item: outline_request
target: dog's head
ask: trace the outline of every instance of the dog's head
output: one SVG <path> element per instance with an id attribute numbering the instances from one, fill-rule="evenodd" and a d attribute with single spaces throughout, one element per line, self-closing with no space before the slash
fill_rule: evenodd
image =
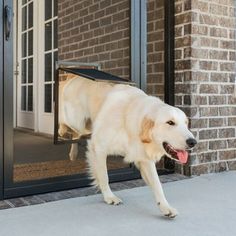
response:
<path id="1" fill-rule="evenodd" d="M 188 158 L 188 153 L 187 151 L 195 146 L 197 142 L 194 137 L 192 133 L 188 130 L 188 119 L 184 112 L 177 108 L 170 106 L 166 104 L 161 104 L 158 108 L 147 114 L 145 116 L 142 120 L 141 126 L 140 137 L 141 141 L 145 144 L 146 148 L 155 147 L 158 152 L 164 154 L 170 158 L 175 160 L 183 164 L 187 162 Z"/>

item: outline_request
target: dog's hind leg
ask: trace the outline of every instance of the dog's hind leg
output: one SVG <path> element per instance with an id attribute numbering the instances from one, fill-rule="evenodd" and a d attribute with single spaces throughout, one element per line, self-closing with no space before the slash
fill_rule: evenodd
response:
<path id="1" fill-rule="evenodd" d="M 71 147 L 69 154 L 69 157 L 71 161 L 75 161 L 77 159 L 78 153 L 78 143 L 73 143 L 72 142 Z"/>
<path id="2" fill-rule="evenodd" d="M 154 193 L 156 201 L 160 208 L 160 209 L 164 215 L 170 218 L 173 218 L 178 214 L 176 209 L 172 208 L 167 201 L 164 194 L 159 177 L 157 173 L 156 167 L 154 162 L 152 161 L 145 161 L 137 163 L 136 162 L 136 166 L 140 169 L 141 175 L 145 182 L 150 186 Z"/>
<path id="3" fill-rule="evenodd" d="M 100 189 L 103 195 L 104 199 L 104 201 L 108 204 L 118 205 L 119 204 L 123 201 L 116 196 L 115 196 L 111 190 L 109 184 L 107 169 L 107 163 L 106 165 L 107 156 L 101 151 L 96 149 L 95 145 L 93 144 L 91 139 L 88 143 L 87 159 L 89 167 L 90 177 L 94 180 L 93 184 Z"/>

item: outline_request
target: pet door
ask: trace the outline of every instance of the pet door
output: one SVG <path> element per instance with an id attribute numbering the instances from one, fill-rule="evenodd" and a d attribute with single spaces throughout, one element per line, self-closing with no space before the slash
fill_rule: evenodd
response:
<path id="1" fill-rule="evenodd" d="M 59 115 L 62 111 L 61 110 L 60 97 L 63 90 L 63 86 L 70 80 L 77 78 L 83 78 L 95 81 L 99 83 L 100 82 L 118 83 L 134 85 L 135 84 L 131 82 L 117 76 L 104 72 L 100 70 L 100 66 L 98 64 L 84 63 L 69 62 L 57 61 L 55 67 L 55 89 L 54 96 L 55 94 L 55 99 L 54 134 L 54 144 L 67 143 L 76 143 L 80 140 L 86 139 L 90 136 L 89 134 L 81 136 L 78 139 L 78 134 L 67 126 L 63 128 L 66 129 L 66 132 L 63 132 L 63 136 L 59 131 L 60 127 L 60 122 Z M 90 122 L 85 125 L 91 126 Z"/>

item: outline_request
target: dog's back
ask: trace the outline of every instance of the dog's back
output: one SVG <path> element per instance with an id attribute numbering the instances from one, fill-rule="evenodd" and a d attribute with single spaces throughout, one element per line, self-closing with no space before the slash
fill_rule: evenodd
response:
<path id="1" fill-rule="evenodd" d="M 112 89 L 112 85 L 108 83 L 92 81 L 79 76 L 64 82 L 63 86 L 60 90 L 59 107 L 59 120 L 60 128 L 64 126 L 68 127 L 80 135 L 87 134 L 92 131 L 87 129 L 86 124 L 89 119 L 93 124 L 93 122 L 103 103 L 108 93 Z M 58 131 L 62 134 L 63 132 Z"/>

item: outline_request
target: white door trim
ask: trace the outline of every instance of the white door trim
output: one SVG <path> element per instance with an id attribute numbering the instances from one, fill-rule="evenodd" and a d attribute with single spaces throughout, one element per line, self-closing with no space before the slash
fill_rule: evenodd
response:
<path id="1" fill-rule="evenodd" d="M 14 86 L 14 94 L 15 98 L 14 109 L 14 127 L 21 127 L 33 129 L 36 132 L 40 132 L 44 133 L 53 134 L 54 130 L 54 108 L 52 104 L 52 111 L 49 113 L 44 112 L 45 86 L 44 88 L 45 72 L 45 19 L 44 8 L 45 0 L 29 0 L 29 3 L 33 1 L 33 112 L 21 111 L 21 84 L 22 62 L 21 54 L 22 50 L 22 8 L 21 1 L 16 1 L 15 6 L 15 24 L 15 35 L 14 33 L 15 41 L 14 47 L 15 53 L 17 49 L 17 55 L 14 55 L 14 60 L 15 64 L 14 67 L 16 71 L 18 61 L 19 66 L 18 70 L 20 75 L 15 75 Z M 54 41 L 53 36 L 53 20 L 57 18 L 57 17 L 52 16 L 52 46 Z M 49 51 L 53 53 L 58 49 L 53 49 Z M 54 69 L 52 64 L 52 74 Z M 17 30 L 19 35 L 17 37 Z M 52 96 L 53 98 L 53 91 Z"/>
<path id="2" fill-rule="evenodd" d="M 52 57 L 51 59 L 52 61 L 52 75 L 54 74 L 53 53 L 57 51 L 58 50 L 53 48 L 54 42 L 54 27 L 53 23 L 56 18 L 57 20 L 57 15 L 55 18 L 53 15 L 53 7 L 52 10 L 52 16 L 49 20 L 45 21 L 45 10 L 44 12 L 45 5 L 45 1 L 43 1 L 39 0 L 39 11 L 42 13 L 39 16 L 38 23 L 39 23 L 38 27 L 38 31 L 41 38 L 40 42 L 38 44 L 38 51 L 40 52 L 38 56 L 38 67 L 39 65 L 38 74 L 38 79 L 39 83 L 38 86 L 40 92 L 38 94 L 38 102 L 39 100 L 38 107 L 38 119 L 39 131 L 44 133 L 53 134 L 54 132 L 54 107 L 52 103 L 51 112 L 45 112 L 45 103 L 44 105 L 45 99 L 45 84 L 53 84 L 52 82 L 47 82 L 45 83 L 45 22 L 51 22 L 52 24 L 52 49 L 48 51 L 47 52 L 47 53 L 51 53 Z M 52 90 L 52 100 L 53 98 L 53 88 Z M 54 5 L 53 1 L 52 4 Z"/>
<path id="3" fill-rule="evenodd" d="M 22 92 L 21 87 L 21 83 L 22 63 L 22 12 L 21 10 L 22 6 L 21 1 L 18 1 L 18 22 L 17 20 L 18 26 L 17 24 L 18 31 L 18 35 L 17 44 L 18 42 L 17 49 L 18 53 L 17 58 L 19 65 L 19 75 L 17 78 L 17 105 L 17 113 L 16 118 L 17 116 L 17 121 L 16 125 L 20 127 L 25 127 L 30 129 L 34 129 L 34 113 L 35 109 L 34 104 L 34 99 L 33 102 L 33 111 L 22 111 L 21 108 L 21 99 L 21 92 Z M 33 73 L 33 86 L 34 88 L 35 74 L 35 73 Z M 34 48 L 33 51 L 33 64 L 34 62 L 34 56 L 35 58 L 34 52 Z M 33 36 L 35 29 L 34 31 L 35 27 L 33 24 Z M 35 13 L 33 17 L 34 17 L 33 22 L 35 19 L 35 15 Z M 33 3 L 34 0 L 29 1 Z M 26 73 L 28 73 L 28 70 L 26 70 Z M 28 58 L 28 55 L 25 57 Z M 27 46 L 28 48 L 28 43 Z"/>

